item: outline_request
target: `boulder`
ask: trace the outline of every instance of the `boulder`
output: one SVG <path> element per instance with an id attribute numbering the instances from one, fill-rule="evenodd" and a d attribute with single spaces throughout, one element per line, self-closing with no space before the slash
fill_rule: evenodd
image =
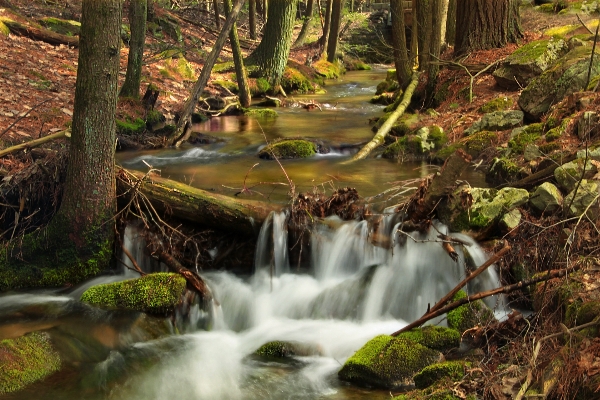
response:
<path id="1" fill-rule="evenodd" d="M 518 104 L 525 113 L 528 118 L 534 120 L 539 120 L 543 114 L 549 110 L 550 106 L 557 103 L 567 96 L 573 93 L 584 89 L 587 81 L 588 69 L 590 65 L 591 46 L 581 46 L 574 49 L 558 60 L 554 65 L 532 80 L 529 84 L 522 92 L 518 100 Z M 592 77 L 600 74 L 600 57 L 594 57 L 591 74 Z"/>
<path id="2" fill-rule="evenodd" d="M 401 338 L 405 338 L 431 349 L 437 350 L 445 353 L 450 350 L 459 347 L 461 336 L 459 332 L 455 329 L 445 327 L 430 325 L 420 328 L 415 328 L 409 331 L 401 333 L 396 337 Z"/>
<path id="3" fill-rule="evenodd" d="M 565 197 L 564 204 L 568 206 L 567 216 L 572 217 L 576 217 L 580 216 L 585 212 L 590 218 L 595 219 L 599 217 L 599 205 L 598 201 L 599 197 L 599 188 L 598 181 L 590 181 L 583 179 L 578 187 L 577 186 Z"/>
<path id="4" fill-rule="evenodd" d="M 299 139 L 284 139 L 270 144 L 259 151 L 258 156 L 264 159 L 290 159 L 307 158 L 316 154 L 317 149 L 316 144 L 310 141 Z"/>
<path id="5" fill-rule="evenodd" d="M 322 350 L 318 345 L 292 341 L 271 341 L 263 345 L 254 352 L 255 355 L 271 359 L 283 359 L 295 356 L 319 356 L 323 354 Z"/>
<path id="6" fill-rule="evenodd" d="M 568 47 L 564 40 L 560 39 L 544 39 L 531 42 L 519 48 L 509 56 L 500 65 L 494 72 L 493 76 L 500 87 L 510 90 L 518 90 L 528 85 L 532 79 L 540 75 L 552 65 L 556 60 L 564 55 L 568 52 Z"/>
<path id="7" fill-rule="evenodd" d="M 537 211 L 542 213 L 546 212 L 553 213 L 561 209 L 563 204 L 563 197 L 559 189 L 553 184 L 549 182 L 545 182 L 537 187 L 531 196 L 529 202 L 530 206 Z"/>
<path id="8" fill-rule="evenodd" d="M 447 318 L 448 326 L 461 332 L 461 334 L 465 331 L 478 325 L 485 325 L 495 320 L 494 312 L 488 308 L 482 300 L 477 300 L 461 306 L 447 313 Z M 462 289 L 453 297 L 452 301 L 456 301 L 468 296 Z"/>
<path id="9" fill-rule="evenodd" d="M 419 373 L 414 376 L 415 386 L 419 389 L 424 389 L 434 384 L 439 381 L 443 380 L 460 381 L 465 375 L 467 367 L 470 367 L 470 363 L 458 360 L 459 361 L 446 361 L 428 366 L 422 369 Z"/>
<path id="10" fill-rule="evenodd" d="M 154 273 L 138 278 L 117 282 L 92 286 L 82 294 L 81 301 L 98 307 L 127 309 L 155 314 L 162 314 L 173 312 L 186 291 L 186 281 L 184 277 L 178 274 L 170 273 Z"/>
<path id="11" fill-rule="evenodd" d="M 516 228 L 520 224 L 522 216 L 519 209 L 513 209 L 507 213 L 502 216 L 499 222 L 499 227 L 504 233 L 509 232 Z"/>
<path id="12" fill-rule="evenodd" d="M 468 136 L 481 131 L 500 131 L 514 128 L 523 124 L 524 113 L 519 110 L 509 110 L 507 111 L 497 111 L 485 114 L 482 118 L 471 125 L 464 133 Z"/>
<path id="13" fill-rule="evenodd" d="M 554 173 L 554 177 L 559 187 L 567 192 L 573 190 L 579 180 L 583 178 L 588 179 L 593 177 L 598 171 L 596 166 L 589 158 L 586 163 L 585 159 L 578 158 L 555 169 Z"/>
<path id="14" fill-rule="evenodd" d="M 414 375 L 427 366 L 443 360 L 442 354 L 405 338 L 394 337 L 387 335 L 381 335 L 372 339 L 347 360 L 344 365 L 338 373 L 339 379 L 363 386 L 369 386 L 390 389 L 399 389 L 412 386 Z"/>

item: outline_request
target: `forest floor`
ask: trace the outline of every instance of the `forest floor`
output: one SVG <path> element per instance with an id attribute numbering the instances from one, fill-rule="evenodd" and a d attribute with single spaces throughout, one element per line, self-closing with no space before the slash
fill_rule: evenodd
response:
<path id="1" fill-rule="evenodd" d="M 72 118 L 77 66 L 78 49 L 62 45 L 55 46 L 12 34 L 7 37 L 0 35 L 0 149 L 42 137 L 69 127 Z M 522 335 L 508 346 L 508 351 L 494 354 L 495 350 L 487 348 L 489 356 L 480 372 L 473 372 L 474 380 L 463 380 L 463 386 L 455 389 L 468 391 L 468 385 L 488 387 L 488 398 L 514 397 L 524 379 L 522 374 L 535 370 L 535 374 L 540 375 L 540 368 L 534 368 L 552 359 L 553 353 L 562 347 L 547 339 L 539 355 L 534 355 L 533 349 L 537 339 L 560 328 L 560 320 L 549 318 L 553 324 L 540 330 L 538 335 L 528 339 Z M 456 93 L 469 84 L 469 76 L 463 70 L 443 69 L 440 75 L 440 82 L 451 81 L 448 99 L 436 109 L 437 113 L 421 122 L 425 125 L 438 125 L 443 127 L 451 141 L 460 139 L 464 129 L 481 117 L 480 106 L 495 98 L 504 97 L 512 100 L 514 109 L 520 91 L 506 91 L 499 88 L 490 74 L 484 74 L 475 79 L 473 90 L 475 97 L 471 104 Z M 142 75 L 146 84 L 151 82 L 159 88 L 161 94 L 157 108 L 169 118 L 180 108 L 187 96 L 194 79 L 180 74 L 170 59 L 161 58 L 160 53 L 174 43 L 160 41 L 148 35 L 148 43 Z M 525 37 L 521 43 L 500 49 L 472 52 L 462 63 L 488 65 L 512 53 L 518 46 L 540 38 L 546 28 L 579 23 L 575 14 L 558 15 L 538 12 L 529 7 L 523 7 L 521 17 Z M 211 14 L 193 14 L 196 24 L 181 22 L 186 58 L 194 68 L 196 76 L 200 72 L 204 58 L 216 36 Z M 80 19 L 79 1 L 61 2 L 62 7 L 39 0 L 11 0 L 11 4 L 18 10 L 18 14 L 6 8 L 0 8 L 0 16 L 23 22 L 45 16 Z M 521 232 L 523 248 L 519 250 L 520 259 L 508 257 L 502 264 L 506 268 L 526 257 L 534 257 L 534 253 L 548 251 L 556 244 L 554 239 L 565 234 L 560 226 L 549 223 L 545 225 L 533 225 Z M 565 377 L 600 373 L 600 343 L 595 339 L 584 347 L 577 347 L 572 356 L 574 361 L 564 369 Z M 13 175 L 32 163 L 32 157 L 27 154 L 0 158 L 0 176 Z M 597 291 L 598 271 L 595 270 L 577 278 L 596 297 Z M 315 47 L 305 46 L 292 52 L 291 57 L 302 63 L 315 52 Z M 124 80 L 128 49 L 123 47 L 121 52 L 120 84 Z M 573 385 L 578 379 L 561 380 L 562 393 L 573 393 Z M 226 49 L 222 53 L 221 62 L 231 59 L 231 51 Z M 524 248 L 530 237 L 535 237 L 535 248 Z M 498 147 L 505 146 L 509 139 L 507 134 L 499 139 Z M 449 48 L 442 58 L 448 60 L 453 56 Z M 120 103 L 120 112 L 126 111 L 127 103 Z M 243 22 L 240 27 L 243 37 L 247 33 Z M 506 340 L 501 344 L 489 342 L 494 346 L 506 346 Z M 257 44 L 249 41 L 248 52 Z M 586 23 L 592 18 L 581 16 Z M 513 242 L 518 244 L 520 238 L 513 238 Z M 219 75 L 213 75 L 212 79 L 219 79 Z M 489 389 L 498 392 L 489 394 Z"/>

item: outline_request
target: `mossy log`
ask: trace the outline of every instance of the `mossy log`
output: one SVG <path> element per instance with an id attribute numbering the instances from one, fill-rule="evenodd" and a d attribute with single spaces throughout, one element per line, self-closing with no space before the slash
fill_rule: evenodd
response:
<path id="1" fill-rule="evenodd" d="M 254 235 L 258 233 L 262 223 L 271 211 L 276 211 L 280 209 L 280 205 L 248 200 L 241 200 L 191 187 L 182 183 L 156 176 L 145 177 L 144 173 L 121 169 L 117 175 L 126 179 L 118 179 L 118 193 L 123 194 L 128 193 L 136 183 L 131 181 L 131 177 L 138 180 L 143 179 L 142 183 L 138 185 L 137 190 L 147 197 L 158 212 L 169 214 L 174 217 L 223 231 L 244 235 Z"/>
<path id="2" fill-rule="evenodd" d="M 28 37 L 34 40 L 42 41 L 54 45 L 66 45 L 74 47 L 78 47 L 79 43 L 79 38 L 77 37 L 64 35 L 56 33 L 48 29 L 24 24 L 8 19 L 3 19 L 2 21 L 9 29 L 14 34 Z"/>

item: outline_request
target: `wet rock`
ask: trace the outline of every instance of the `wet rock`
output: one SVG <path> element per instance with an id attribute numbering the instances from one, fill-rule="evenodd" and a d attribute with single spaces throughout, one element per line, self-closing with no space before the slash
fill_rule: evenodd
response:
<path id="1" fill-rule="evenodd" d="M 288 358 L 295 356 L 319 356 L 323 354 L 322 350 L 318 345 L 292 341 L 273 341 L 265 344 L 255 351 L 254 354 L 259 356 L 273 359 Z"/>
<path id="2" fill-rule="evenodd" d="M 537 187 L 531 196 L 529 202 L 530 206 L 535 210 L 541 213 L 553 213 L 561 209 L 563 204 L 563 197 L 559 189 L 553 184 L 549 182 L 545 182 Z"/>
<path id="3" fill-rule="evenodd" d="M 554 170 L 554 177 L 559 187 L 565 191 L 569 191 L 573 190 L 579 180 L 583 178 L 588 179 L 593 177 L 598 171 L 597 167 L 588 158 L 587 162 L 583 159 L 580 158 L 573 161 L 566 163 Z"/>
<path id="4" fill-rule="evenodd" d="M 531 42 L 521 47 L 514 52 L 494 71 L 493 76 L 500 87 L 511 90 L 517 90 L 528 85 L 532 79 L 540 75 L 546 70 L 559 58 L 568 52 L 568 47 L 564 40 L 560 39 L 545 39 Z"/>
<path id="5" fill-rule="evenodd" d="M 370 386 L 391 389 L 405 388 L 413 384 L 413 376 L 427 366 L 443 360 L 442 354 L 405 338 L 399 338 L 386 335 L 381 335 L 372 339 L 348 359 L 338 374 L 339 378 L 362 386 Z"/>
<path id="6" fill-rule="evenodd" d="M 599 214 L 598 195 L 599 197 L 599 186 L 597 181 L 590 181 L 583 179 L 580 183 L 580 185 L 575 187 L 564 199 L 564 204 L 568 206 L 567 215 L 570 217 L 576 217 L 580 216 L 585 212 L 587 216 L 593 219 L 598 218 Z"/>
<path id="7" fill-rule="evenodd" d="M 583 89 L 587 81 L 588 71 L 590 64 L 591 46 L 582 46 L 574 49 L 561 58 L 550 68 L 545 71 L 538 77 L 533 79 L 530 83 L 522 92 L 518 100 L 518 104 L 529 119 L 539 120 L 541 116 L 549 110 L 550 106 L 559 102 L 568 95 Z M 592 78 L 600 73 L 600 58 L 594 57 L 591 74 Z"/>
<path id="8" fill-rule="evenodd" d="M 519 110 L 509 110 L 507 111 L 497 111 L 485 114 L 482 118 L 474 123 L 470 128 L 466 129 L 464 133 L 468 136 L 481 131 L 500 131 L 514 128 L 523 124 L 524 113 Z"/>
<path id="9" fill-rule="evenodd" d="M 306 140 L 298 139 L 290 139 L 286 140 L 281 140 L 270 144 L 258 152 L 258 157 L 271 160 L 276 158 L 281 159 L 294 159 L 311 157 L 316 154 L 317 148 L 315 143 Z"/>
<path id="10" fill-rule="evenodd" d="M 460 381 L 465 375 L 466 368 L 470 367 L 470 363 L 463 361 L 444 361 L 446 362 L 437 363 L 423 368 L 419 373 L 414 376 L 415 386 L 419 389 L 424 389 L 434 384 L 439 381 L 443 380 Z"/>
<path id="11" fill-rule="evenodd" d="M 464 305 L 463 305 L 447 313 L 447 318 L 448 326 L 459 331 L 461 333 L 469 329 L 478 325 L 485 325 L 496 319 L 492 311 L 485 304 L 482 300 L 477 300 Z M 468 296 L 462 289 L 453 297 L 452 301 L 456 301 Z"/>

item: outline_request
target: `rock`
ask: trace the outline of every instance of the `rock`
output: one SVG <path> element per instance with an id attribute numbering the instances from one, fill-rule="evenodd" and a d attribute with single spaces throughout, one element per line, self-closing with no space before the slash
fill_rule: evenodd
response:
<path id="1" fill-rule="evenodd" d="M 591 46 L 582 46 L 574 49 L 561 58 L 550 68 L 545 71 L 538 77 L 534 78 L 522 92 L 518 100 L 518 104 L 529 119 L 539 120 L 543 114 L 547 112 L 552 104 L 556 104 L 569 95 L 575 92 L 582 90 L 587 82 L 588 70 L 590 64 Z M 592 77 L 600 74 L 600 58 L 594 57 L 594 61 L 592 65 Z"/>
<path id="2" fill-rule="evenodd" d="M 531 196 L 529 202 L 530 206 L 537 211 L 543 213 L 553 213 L 561 209 L 563 204 L 563 197 L 559 189 L 553 184 L 549 182 L 545 182 L 537 187 Z"/>
<path id="3" fill-rule="evenodd" d="M 578 137 L 582 140 L 587 140 L 593 137 L 597 134 L 599 130 L 599 126 L 600 118 L 597 112 L 591 111 L 586 111 L 581 116 L 577 122 L 577 131 Z"/>
<path id="4" fill-rule="evenodd" d="M 522 125 L 524 116 L 523 112 L 519 110 L 509 110 L 507 111 L 497 111 L 485 114 L 482 118 L 474 123 L 470 128 L 466 129 L 464 133 L 468 136 L 481 131 L 500 131 L 517 127 L 517 126 Z"/>
<path id="5" fill-rule="evenodd" d="M 586 163 L 584 159 L 578 158 L 555 169 L 554 173 L 554 177 L 559 187 L 565 191 L 569 191 L 573 190 L 579 180 L 583 178 L 588 179 L 593 177 L 598 171 L 597 166 L 588 159 Z M 585 174 L 584 171 L 584 162 L 585 164 Z"/>
<path id="6" fill-rule="evenodd" d="M 61 366 L 60 356 L 53 347 L 49 337 L 47 333 L 38 332 L 34 332 L 14 339 L 5 339 L 0 342 L 0 368 L 2 372 L 0 375 L 0 395 L 3 395 L 20 390 L 32 383 L 38 381 L 59 370 Z"/>
<path id="7" fill-rule="evenodd" d="M 362 386 L 371 386 L 388 389 L 399 389 L 413 385 L 413 376 L 425 367 L 443 360 L 442 354 L 405 338 L 399 338 L 386 335 L 381 335 L 372 339 L 348 359 L 338 374 L 341 380 L 352 382 Z"/>
<path id="8" fill-rule="evenodd" d="M 492 311 L 485 304 L 482 300 L 477 300 L 461 306 L 447 313 L 447 318 L 448 326 L 462 333 L 467 330 L 478 325 L 484 325 L 496 319 Z M 468 296 L 462 289 L 453 297 L 452 301 L 456 301 Z"/>
<path id="9" fill-rule="evenodd" d="M 586 157 L 586 152 L 587 154 L 587 158 L 592 160 L 599 161 L 600 161 L 600 146 L 598 146 L 598 147 L 590 149 L 585 150 L 579 150 L 577 153 L 577 158 L 580 159 L 585 159 Z"/>
<path id="10" fill-rule="evenodd" d="M 470 367 L 470 363 L 463 361 L 444 361 L 446 362 L 437 363 L 423 368 L 419 373 L 414 376 L 415 386 L 419 389 L 424 389 L 432 385 L 441 380 L 445 380 L 460 381 L 465 375 L 466 368 Z"/>
<path id="11" fill-rule="evenodd" d="M 508 109 L 512 104 L 512 100 L 505 96 L 503 97 L 498 97 L 487 102 L 480 107 L 479 111 L 483 113 L 488 113 L 498 111 L 502 111 Z"/>
<path id="12" fill-rule="evenodd" d="M 523 156 L 526 161 L 531 161 L 536 159 L 541 156 L 542 156 L 542 154 L 538 146 L 533 144 L 528 144 L 527 146 L 526 144 L 523 154 Z"/>
<path id="13" fill-rule="evenodd" d="M 443 352 L 459 347 L 460 343 L 460 334 L 457 330 L 445 327 L 430 325 L 420 328 L 415 328 L 409 331 L 404 332 L 397 336 L 399 338 L 405 338 L 429 348 Z"/>
<path id="14" fill-rule="evenodd" d="M 590 181 L 583 179 L 578 187 L 577 186 L 565 197 L 564 202 L 565 205 L 570 206 L 567 212 L 567 216 L 572 217 L 576 217 L 580 216 L 585 212 L 590 218 L 595 219 L 600 215 L 598 203 L 599 189 L 598 181 Z"/>
<path id="15" fill-rule="evenodd" d="M 424 153 L 428 152 L 434 148 L 436 146 L 432 143 L 428 142 L 429 135 L 430 131 L 428 127 L 421 127 L 415 134 L 415 136 L 421 139 L 420 142 L 420 146 L 419 151 L 420 153 Z"/>
<path id="16" fill-rule="evenodd" d="M 286 139 L 274 142 L 273 142 L 258 152 L 258 157 L 271 160 L 276 158 L 281 159 L 290 159 L 307 158 L 316 154 L 317 148 L 315 143 L 306 140 L 298 139 Z"/>
<path id="17" fill-rule="evenodd" d="M 509 232 L 516 228 L 520 224 L 522 216 L 520 211 L 517 209 L 513 209 L 507 213 L 502 216 L 499 222 L 499 226 L 501 230 L 505 233 Z"/>
<path id="18" fill-rule="evenodd" d="M 522 176 L 521 169 L 512 159 L 506 158 L 493 158 L 491 165 L 486 173 L 486 182 L 494 185 L 517 181 Z"/>
<path id="19" fill-rule="evenodd" d="M 254 354 L 263 357 L 274 359 L 283 358 L 287 358 L 295 356 L 319 356 L 323 353 L 319 346 L 314 344 L 309 344 L 293 341 L 273 341 L 265 344 L 255 351 Z"/>
<path id="20" fill-rule="evenodd" d="M 568 52 L 568 47 L 564 40 L 560 39 L 546 39 L 531 42 L 519 48 L 509 56 L 500 65 L 492 74 L 499 86 L 509 90 L 518 90 L 528 85 L 532 79 L 540 75 L 552 65 L 556 60 L 564 55 Z"/>
<path id="21" fill-rule="evenodd" d="M 173 311 L 179 303 L 186 290 L 186 280 L 181 275 L 172 273 L 154 273 L 138 278 L 113 283 L 103 284 L 91 287 L 82 294 L 81 301 L 92 305 L 109 308 L 120 308 L 156 314 L 164 314 Z"/>

